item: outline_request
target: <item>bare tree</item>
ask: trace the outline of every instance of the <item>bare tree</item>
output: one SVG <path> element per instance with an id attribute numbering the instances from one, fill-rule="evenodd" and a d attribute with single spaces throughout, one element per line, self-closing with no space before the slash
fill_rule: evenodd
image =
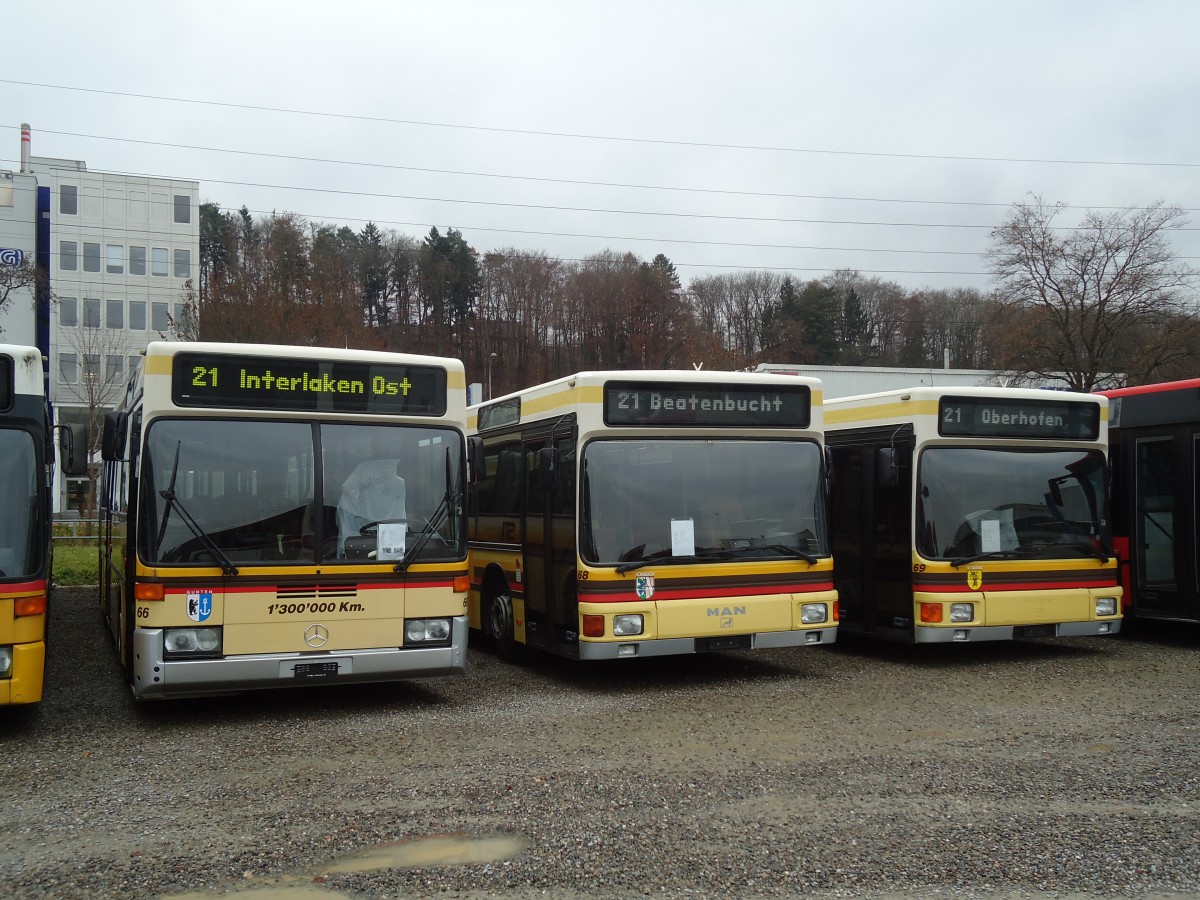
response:
<path id="1" fill-rule="evenodd" d="M 95 516 L 98 478 L 101 468 L 98 461 L 103 433 L 104 414 L 115 407 L 125 389 L 123 370 L 126 352 L 120 331 L 101 327 L 85 326 L 64 331 L 64 342 L 76 355 L 78 362 L 78 379 L 72 383 L 61 383 L 59 389 L 59 407 L 77 404 L 82 408 L 82 422 L 87 425 L 89 458 L 88 475 L 89 483 L 85 502 L 84 517 Z"/>
<path id="2" fill-rule="evenodd" d="M 989 258 L 998 286 L 997 297 L 1002 326 L 997 329 L 997 364 L 1015 372 L 1029 372 L 1041 377 L 1063 372 L 1072 388 L 1083 392 L 1112 385 L 1139 357 L 1169 352 L 1171 321 L 1194 314 L 1194 272 L 1180 262 L 1171 246 L 1168 234 L 1186 224 L 1181 208 L 1159 204 L 1109 213 L 1086 212 L 1077 228 L 1065 228 L 1054 225 L 1066 204 L 1048 205 L 1037 195 L 1029 202 L 1015 205 L 1008 219 L 992 231 Z"/>
<path id="3" fill-rule="evenodd" d="M 35 265 L 26 256 L 11 264 L 0 260 L 0 314 L 22 293 L 28 290 L 31 303 L 35 302 L 36 289 L 41 280 L 41 276 Z M 0 336 L 5 332 L 0 325 Z"/>

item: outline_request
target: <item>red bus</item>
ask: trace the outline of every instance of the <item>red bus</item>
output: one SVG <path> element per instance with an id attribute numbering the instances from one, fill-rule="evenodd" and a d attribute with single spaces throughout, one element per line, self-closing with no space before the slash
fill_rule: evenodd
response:
<path id="1" fill-rule="evenodd" d="M 1196 524 L 1200 513 L 1200 378 L 1099 392 L 1110 399 L 1109 433 L 1112 483 L 1111 487 L 1114 547 L 1121 562 L 1125 612 L 1140 618 L 1200 623 L 1200 533 Z"/>

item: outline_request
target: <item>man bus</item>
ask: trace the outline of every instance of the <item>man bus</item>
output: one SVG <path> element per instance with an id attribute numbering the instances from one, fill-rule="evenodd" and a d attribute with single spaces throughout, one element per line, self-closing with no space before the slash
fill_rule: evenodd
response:
<path id="1" fill-rule="evenodd" d="M 469 620 L 506 656 L 529 647 L 585 661 L 725 650 L 824 645 L 836 640 L 837 608 L 827 536 L 820 381 L 789 376 L 675 371 L 583 372 L 472 407 L 468 416 L 483 468 L 471 496 L 472 581 Z"/>
<path id="2" fill-rule="evenodd" d="M 833 461 L 831 525 L 843 630 L 908 642 L 967 642 L 1050 636 L 1109 635 L 1120 631 L 1121 611 L 1106 492 L 1107 400 L 1102 397 L 1030 389 L 919 387 L 830 400 L 826 404 L 827 438 Z"/>

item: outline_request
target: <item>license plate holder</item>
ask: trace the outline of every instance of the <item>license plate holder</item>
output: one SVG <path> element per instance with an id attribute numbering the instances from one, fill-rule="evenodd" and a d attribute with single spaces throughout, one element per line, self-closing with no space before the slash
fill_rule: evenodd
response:
<path id="1" fill-rule="evenodd" d="M 1029 638 L 1055 637 L 1056 633 L 1056 626 L 1052 624 L 1032 624 L 1034 625 L 1014 626 L 1014 639 Z"/>
<path id="2" fill-rule="evenodd" d="M 318 679 L 334 677 L 338 675 L 340 671 L 339 660 L 298 663 L 294 665 L 292 672 L 293 677 L 299 680 Z"/>

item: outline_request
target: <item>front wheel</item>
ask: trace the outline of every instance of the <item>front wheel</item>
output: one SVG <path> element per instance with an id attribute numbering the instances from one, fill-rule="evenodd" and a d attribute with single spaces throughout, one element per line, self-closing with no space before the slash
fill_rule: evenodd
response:
<path id="1" fill-rule="evenodd" d="M 493 596 L 489 602 L 488 615 L 488 635 L 499 657 L 509 661 L 515 661 L 517 657 L 517 644 L 514 634 L 514 617 L 511 597 L 506 591 Z"/>

